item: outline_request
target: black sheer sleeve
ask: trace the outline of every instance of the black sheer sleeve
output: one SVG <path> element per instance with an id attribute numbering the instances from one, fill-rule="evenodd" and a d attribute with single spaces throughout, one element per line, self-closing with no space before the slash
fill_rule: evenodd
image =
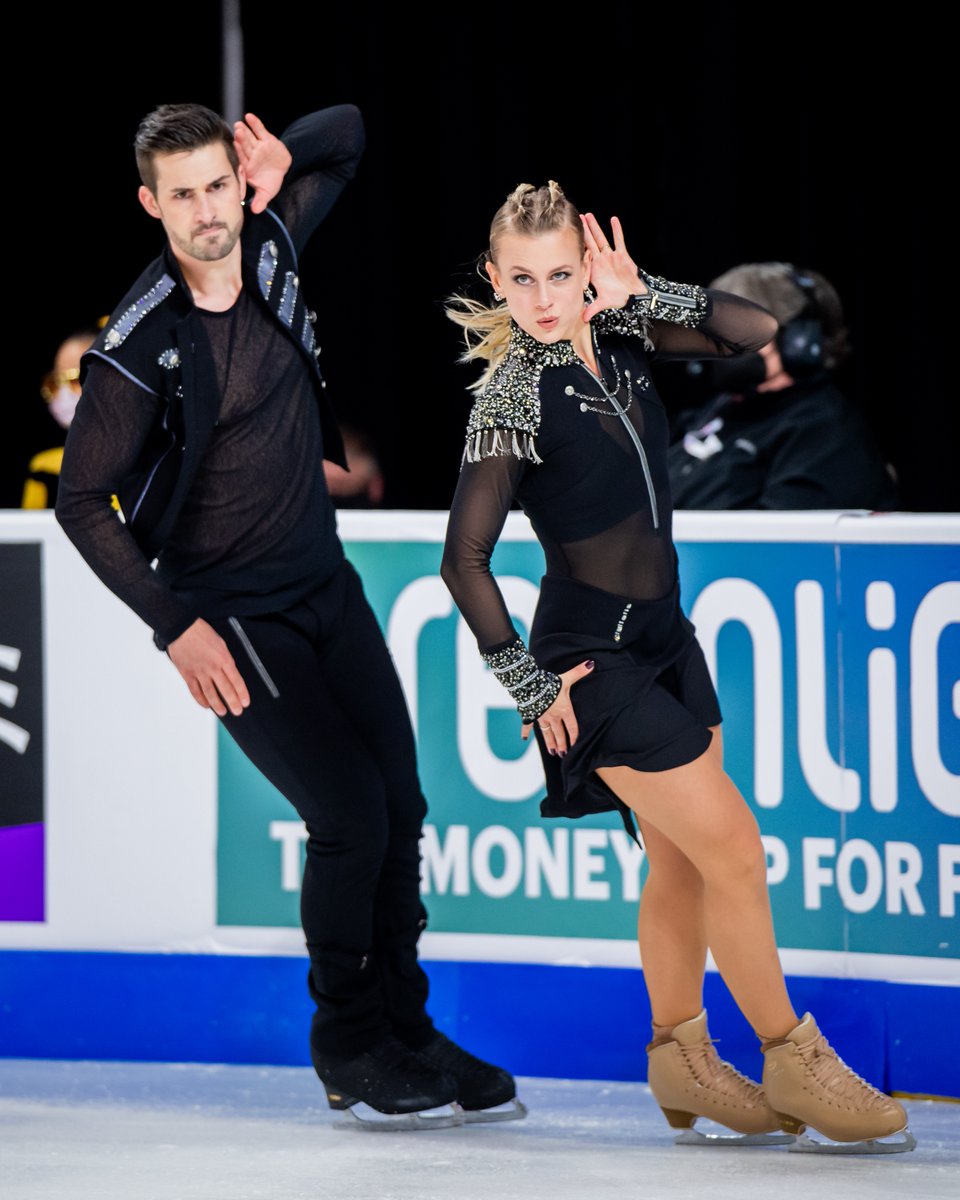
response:
<path id="1" fill-rule="evenodd" d="M 513 626 L 501 593 L 490 571 L 490 559 L 527 461 L 511 451 L 515 431 L 503 429 L 499 451 L 475 462 L 464 462 L 451 510 L 440 573 L 476 638 L 483 659 L 517 704 L 518 711 L 525 722 L 533 722 L 549 708 L 561 689 L 560 677 L 539 667 Z"/>
<path id="2" fill-rule="evenodd" d="M 699 325 L 692 328 L 659 319 L 651 319 L 649 334 L 655 347 L 649 358 L 654 362 L 731 356 L 756 352 L 776 335 L 778 324 L 776 318 L 761 306 L 731 293 L 706 288 L 707 310 Z"/>
<path id="3" fill-rule="evenodd" d="M 511 452 L 464 463 L 451 507 L 440 574 L 476 638 L 481 652 L 490 653 L 513 641 L 517 635 L 500 591 L 490 570 L 490 559 L 526 464 Z"/>
<path id="4" fill-rule="evenodd" d="M 723 357 L 755 352 L 775 336 L 778 326 L 776 318 L 760 305 L 734 294 L 696 285 L 673 283 L 641 270 L 640 274 L 649 291 L 631 296 L 623 307 L 603 310 L 593 317 L 592 323 L 599 333 L 610 332 L 642 337 L 652 362 Z"/>
<path id="5" fill-rule="evenodd" d="M 280 192 L 271 205 L 283 221 L 290 233 L 298 254 L 332 207 L 347 182 L 354 176 L 365 145 L 365 132 L 360 110 L 353 105 L 345 104 L 330 107 L 300 118 L 284 131 L 280 137 L 291 153 L 293 161 Z"/>
<path id="6" fill-rule="evenodd" d="M 112 497 L 135 466 L 159 414 L 161 401 L 140 388 L 113 366 L 94 357 L 87 368 L 81 398 L 66 440 L 55 516 L 74 545 L 103 583 L 168 643 L 185 631 L 195 618 L 169 588 L 159 580 L 113 506 Z"/>

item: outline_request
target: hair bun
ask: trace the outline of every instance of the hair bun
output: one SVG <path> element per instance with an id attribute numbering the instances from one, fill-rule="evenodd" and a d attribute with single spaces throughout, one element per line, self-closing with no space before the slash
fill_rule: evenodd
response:
<path id="1" fill-rule="evenodd" d="M 508 202 L 513 204 L 516 208 L 518 212 L 523 210 L 525 197 L 536 191 L 534 185 L 527 183 L 520 183 L 508 197 Z"/>

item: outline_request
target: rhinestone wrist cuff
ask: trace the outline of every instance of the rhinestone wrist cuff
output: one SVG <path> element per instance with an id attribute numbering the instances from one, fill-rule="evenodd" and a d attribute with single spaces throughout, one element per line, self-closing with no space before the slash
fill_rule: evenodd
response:
<path id="1" fill-rule="evenodd" d="M 649 289 L 648 293 L 632 297 L 630 307 L 635 303 L 637 307 L 651 317 L 694 328 L 700 324 L 706 315 L 708 307 L 708 300 L 705 289 L 695 284 L 676 283 L 640 270 L 640 277 Z"/>
<path id="2" fill-rule="evenodd" d="M 549 708 L 559 693 L 562 683 L 557 675 L 538 667 L 522 639 L 517 637 L 515 641 L 506 647 L 491 654 L 482 653 L 481 657 L 512 696 L 524 721 L 533 722 Z"/>
<path id="3" fill-rule="evenodd" d="M 633 294 L 622 308 L 605 309 L 593 318 L 593 323 L 601 331 L 646 337 L 649 319 L 658 319 L 692 328 L 699 327 L 707 313 L 708 300 L 705 290 L 698 285 L 675 283 L 638 269 L 638 273 L 648 289 L 647 294 Z"/>

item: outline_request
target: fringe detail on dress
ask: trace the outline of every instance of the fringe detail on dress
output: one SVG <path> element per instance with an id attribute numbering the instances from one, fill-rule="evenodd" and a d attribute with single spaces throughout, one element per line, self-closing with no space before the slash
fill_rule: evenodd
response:
<path id="1" fill-rule="evenodd" d="M 467 437 L 461 464 L 468 462 L 478 462 L 485 458 L 510 454 L 540 464 L 542 460 L 537 453 L 533 434 L 512 429 L 495 428 L 479 430 Z"/>

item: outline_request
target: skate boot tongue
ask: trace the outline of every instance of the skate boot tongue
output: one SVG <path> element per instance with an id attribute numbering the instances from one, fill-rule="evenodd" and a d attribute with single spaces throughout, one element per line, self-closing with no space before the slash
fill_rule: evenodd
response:
<path id="1" fill-rule="evenodd" d="M 802 1047 L 822 1036 L 814 1018 L 811 1013 L 807 1012 L 799 1024 L 785 1036 L 785 1040 L 792 1041 L 797 1047 Z"/>
<path id="2" fill-rule="evenodd" d="M 671 1035 L 673 1039 L 682 1045 L 689 1046 L 704 1042 L 708 1038 L 707 1027 L 707 1015 L 704 1009 L 697 1016 L 674 1026 Z"/>

